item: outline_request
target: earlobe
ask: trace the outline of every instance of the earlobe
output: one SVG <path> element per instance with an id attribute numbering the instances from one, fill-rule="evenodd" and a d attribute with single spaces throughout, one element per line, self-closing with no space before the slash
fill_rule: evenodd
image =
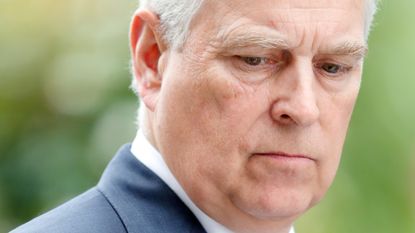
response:
<path id="1" fill-rule="evenodd" d="M 132 58 L 132 66 L 133 74 L 137 84 L 137 89 L 142 100 L 147 107 L 152 111 L 154 111 L 161 86 L 162 80 L 162 69 L 159 69 L 159 62 L 166 49 L 159 34 L 159 19 L 153 12 L 146 10 L 138 10 L 134 16 L 131 24 L 130 35 L 130 42 Z"/>

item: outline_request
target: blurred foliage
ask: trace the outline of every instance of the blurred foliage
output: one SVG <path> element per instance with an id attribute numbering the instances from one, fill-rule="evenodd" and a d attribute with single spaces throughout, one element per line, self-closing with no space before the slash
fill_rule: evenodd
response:
<path id="1" fill-rule="evenodd" d="M 128 88 L 130 80 L 129 69 L 128 30 L 130 18 L 136 7 L 136 1 L 118 0 L 78 0 L 64 1 L 42 0 L 0 0 L 0 232 L 5 232 L 91 187 L 96 183 L 102 171 L 119 146 L 132 140 L 136 131 L 134 121 L 138 104 L 137 99 Z M 370 52 L 367 60 L 361 92 L 353 118 L 340 169 L 335 182 L 325 199 L 296 223 L 297 233 L 360 233 L 415 232 L 415 187 L 414 183 L 415 155 L 415 73 L 412 69 L 415 35 L 413 24 L 415 20 L 415 2 L 408 0 L 395 1 L 383 1 L 370 42 Z"/>
<path id="2" fill-rule="evenodd" d="M 128 30 L 130 19 L 137 5 L 137 1 L 93 0 L 77 0 L 65 1 L 43 0 L 0 0 L 0 232 L 5 232 L 85 190 L 95 184 L 107 163 L 119 146 L 132 140 L 137 129 L 134 123 L 138 101 L 132 92 L 128 90 L 130 81 L 129 68 Z"/>

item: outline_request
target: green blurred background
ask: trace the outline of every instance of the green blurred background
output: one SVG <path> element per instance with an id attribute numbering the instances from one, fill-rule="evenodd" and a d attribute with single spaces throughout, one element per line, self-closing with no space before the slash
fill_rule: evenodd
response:
<path id="1" fill-rule="evenodd" d="M 134 124 L 138 100 L 130 90 L 128 35 L 129 20 L 137 5 L 135 0 L 75 0 L 67 1 L 45 0 L 0 0 L 0 232 L 5 232 L 82 192 L 96 183 L 105 166 L 121 144 L 132 141 L 136 130 Z M 415 1 L 409 0 L 384 1 L 376 20 L 376 26 L 370 38 L 370 48 L 360 95 L 345 148 L 342 163 L 335 182 L 323 202 L 300 219 L 296 225 L 298 233 L 375 233 L 415 232 L 415 120 L 415 47 Z"/>

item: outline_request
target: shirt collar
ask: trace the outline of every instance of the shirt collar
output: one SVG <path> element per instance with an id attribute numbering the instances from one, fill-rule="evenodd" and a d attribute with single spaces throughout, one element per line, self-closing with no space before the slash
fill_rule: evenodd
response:
<path id="1" fill-rule="evenodd" d="M 208 233 L 232 233 L 232 231 L 228 229 L 208 216 L 197 207 L 188 196 L 169 169 L 162 156 L 145 137 L 141 130 L 139 130 L 132 144 L 131 149 L 132 154 L 142 163 L 152 171 L 164 181 L 177 195 L 193 213 Z M 294 233 L 294 229 L 292 227 L 289 233 Z"/>

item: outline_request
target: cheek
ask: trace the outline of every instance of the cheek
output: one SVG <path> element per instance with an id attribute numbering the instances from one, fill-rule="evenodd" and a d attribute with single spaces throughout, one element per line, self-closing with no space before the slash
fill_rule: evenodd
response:
<path id="1" fill-rule="evenodd" d="M 206 93 L 207 98 L 201 102 L 203 108 L 213 112 L 213 116 L 205 117 L 205 121 L 209 122 L 217 120 L 215 128 L 223 133 L 228 133 L 238 138 L 245 135 L 255 122 L 259 115 L 266 111 L 267 102 L 266 91 L 261 91 L 260 87 L 248 85 L 241 82 L 229 74 L 218 69 L 219 70 L 211 70 L 205 73 L 205 77 L 200 85 L 200 86 L 204 88 L 200 88 L 199 92 Z"/>
<path id="2" fill-rule="evenodd" d="M 322 93 L 326 93 L 321 95 L 319 99 L 324 100 L 320 103 L 321 115 L 322 113 L 321 122 L 322 130 L 327 134 L 324 136 L 331 140 L 332 145 L 338 145 L 339 149 L 342 147 L 347 131 L 349 123 L 360 88 L 360 80 L 361 72 L 359 71 L 354 73 L 348 82 L 343 86 L 341 91 L 333 92 L 320 92 Z"/>
<path id="3" fill-rule="evenodd" d="M 164 129 L 158 131 L 167 134 L 165 141 L 175 141 L 174 148 L 181 147 L 193 152 L 187 153 L 176 151 L 175 155 L 179 153 L 183 156 L 189 156 L 188 160 L 196 160 L 190 157 L 200 157 L 205 156 L 201 165 L 205 170 L 211 169 L 218 170 L 222 169 L 217 164 L 222 162 L 226 163 L 232 160 L 237 161 L 241 159 L 232 157 L 240 148 L 242 140 L 263 110 L 264 103 L 268 99 L 263 96 L 267 92 L 262 92 L 250 86 L 245 86 L 218 70 L 210 69 L 195 68 L 191 73 L 172 73 L 164 80 L 160 100 L 160 110 L 158 114 L 158 125 Z M 203 71 L 194 74 L 195 70 Z M 170 145 L 164 142 L 163 145 Z M 171 152 L 173 147 L 169 147 Z"/>
<path id="4" fill-rule="evenodd" d="M 339 96 L 335 100 L 329 111 L 328 115 L 331 116 L 326 118 L 327 122 L 328 127 L 327 128 L 333 136 L 338 134 L 339 141 L 343 142 L 347 132 L 349 123 L 352 115 L 358 91 L 354 91 L 349 94 L 343 96 Z"/>
<path id="5" fill-rule="evenodd" d="M 246 158 L 245 154 L 248 146 L 245 141 L 259 118 L 266 110 L 268 105 L 267 91 L 263 91 L 258 87 L 249 86 L 238 81 L 224 73 L 217 70 L 209 70 L 201 75 L 197 83 L 195 83 L 193 90 L 199 95 L 204 96 L 194 108 L 197 112 L 192 116 L 197 116 L 199 124 L 192 129 L 200 130 L 196 136 L 203 138 L 204 151 L 210 151 L 209 162 L 200 165 L 200 172 L 202 172 L 219 186 L 226 185 L 227 181 L 238 175 L 243 168 Z"/>
<path id="6" fill-rule="evenodd" d="M 320 161 L 319 168 L 319 176 L 320 190 L 327 190 L 334 178 L 339 165 L 345 139 L 347 132 L 350 119 L 358 92 L 358 87 L 347 93 L 340 94 L 335 97 L 325 99 L 331 99 L 330 102 L 325 103 L 325 107 L 322 113 L 322 120 L 321 124 L 323 132 L 322 138 L 326 142 L 321 150 L 322 154 L 325 154 L 325 159 Z M 320 195 L 322 197 L 324 193 Z"/>

